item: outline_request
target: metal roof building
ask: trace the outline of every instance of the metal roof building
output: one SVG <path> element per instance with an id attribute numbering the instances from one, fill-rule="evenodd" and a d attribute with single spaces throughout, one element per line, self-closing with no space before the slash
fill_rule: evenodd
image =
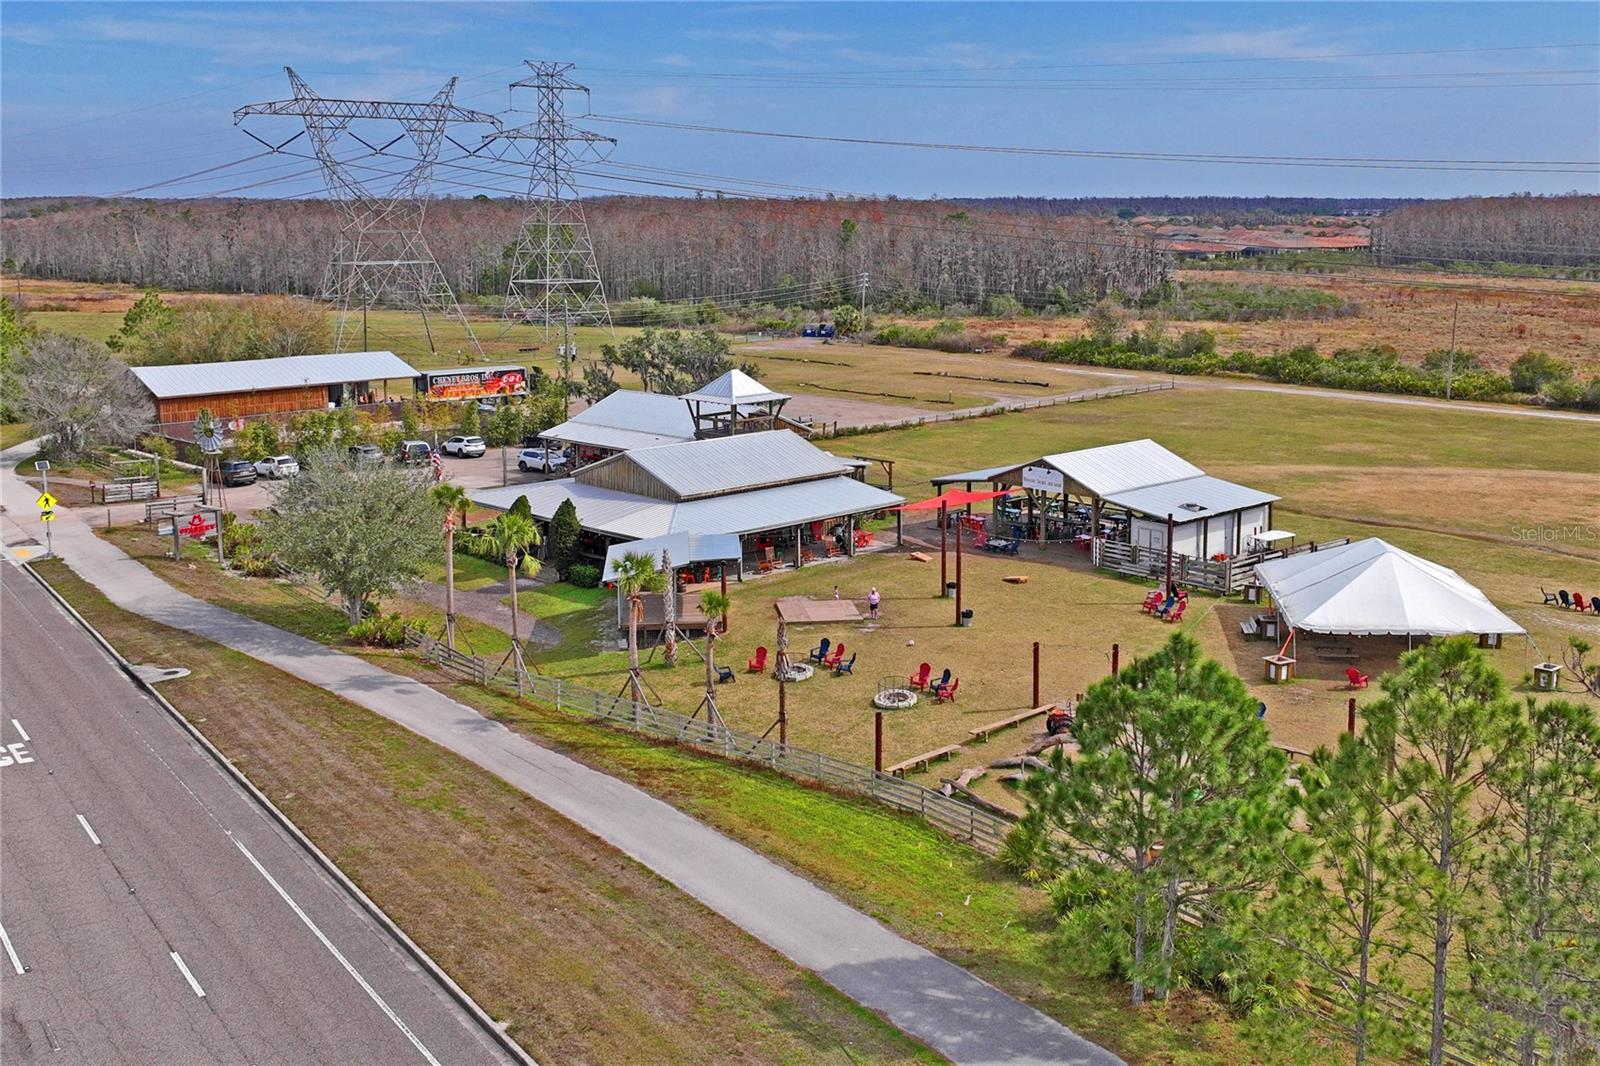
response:
<path id="1" fill-rule="evenodd" d="M 1168 542 L 1167 517 L 1172 521 L 1171 544 L 1173 552 L 1197 558 L 1238 554 L 1251 534 L 1269 529 L 1275 495 L 1212 476 L 1149 438 L 1041 456 L 1025 462 L 933 477 L 934 486 L 983 483 L 1025 489 L 1027 517 L 1015 523 L 1046 540 L 1095 537 L 1164 552 Z M 1068 497 L 1089 502 L 1089 516 L 1070 514 L 1065 502 Z M 1108 509 L 1116 513 L 1109 532 L 1101 520 Z"/>
<path id="2" fill-rule="evenodd" d="M 168 399 L 206 395 L 254 392 L 417 377 L 418 371 L 389 351 L 368 352 L 294 356 L 275 358 L 132 368 L 133 373 L 155 399 Z"/>
<path id="3" fill-rule="evenodd" d="M 904 502 L 904 498 L 864 482 L 859 465 L 842 461 L 787 430 L 778 430 L 632 450 L 580 470 L 566 479 L 472 491 L 474 502 L 497 509 L 509 509 L 519 497 L 526 498 L 535 519 L 548 522 L 564 501 L 571 500 L 584 532 L 607 541 L 637 541 L 676 535 L 732 535 L 766 542 L 749 545 L 770 552 L 776 543 L 793 547 L 796 560 L 804 558 L 805 546 L 839 536 L 831 527 L 853 530 L 855 517 L 888 509 Z M 855 540 L 848 536 L 845 551 L 852 554 Z"/>
<path id="4" fill-rule="evenodd" d="M 542 434 L 543 438 L 604 454 L 694 440 L 695 425 L 687 404 L 680 397 L 629 390 L 616 390 L 578 414 Z"/>

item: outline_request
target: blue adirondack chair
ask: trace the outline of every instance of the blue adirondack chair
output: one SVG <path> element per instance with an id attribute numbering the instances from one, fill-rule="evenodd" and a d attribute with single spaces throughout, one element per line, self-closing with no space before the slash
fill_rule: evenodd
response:
<path id="1" fill-rule="evenodd" d="M 823 661 L 827 655 L 830 647 L 830 639 L 825 637 L 820 640 L 820 645 L 809 653 L 810 660 L 819 663 Z"/>
<path id="2" fill-rule="evenodd" d="M 853 667 L 857 657 L 857 653 L 852 653 L 848 660 L 842 660 L 835 666 L 835 676 L 843 675 L 848 673 L 853 674 Z"/>
<path id="3" fill-rule="evenodd" d="M 716 666 L 717 679 L 717 683 L 736 682 L 736 677 L 733 671 L 728 666 Z"/>

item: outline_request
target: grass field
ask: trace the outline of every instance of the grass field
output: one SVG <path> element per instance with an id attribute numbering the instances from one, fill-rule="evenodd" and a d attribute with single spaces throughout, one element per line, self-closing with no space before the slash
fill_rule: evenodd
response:
<path id="1" fill-rule="evenodd" d="M 40 571 L 132 661 L 180 662 L 193 673 L 162 691 L 186 715 L 531 1053 L 542 1061 L 589 1063 L 664 1061 L 681 1062 L 910 1063 L 942 1060 L 615 850 L 486 772 L 376 715 L 252 659 L 191 635 L 145 622 L 114 607 L 60 563 L 46 560 Z"/>

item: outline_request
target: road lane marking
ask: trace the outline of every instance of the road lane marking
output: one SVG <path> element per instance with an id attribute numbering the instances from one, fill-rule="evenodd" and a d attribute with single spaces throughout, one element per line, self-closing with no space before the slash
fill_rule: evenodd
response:
<path id="1" fill-rule="evenodd" d="M 31 738 L 18 720 L 12 717 L 11 721 L 15 729 L 22 738 L 24 742 L 31 742 Z"/>
<path id="2" fill-rule="evenodd" d="M 0 944 L 3 944 L 4 950 L 16 974 L 21 975 L 26 971 L 9 937 L 5 931 L 3 925 L 0 925 Z"/>
<path id="3" fill-rule="evenodd" d="M 90 839 L 95 846 L 102 846 L 102 842 L 96 834 L 86 819 L 82 814 L 78 814 L 77 818 Z"/>
<path id="4" fill-rule="evenodd" d="M 205 998 L 206 994 L 180 955 L 177 951 L 170 951 L 170 956 L 198 998 Z"/>
<path id="5" fill-rule="evenodd" d="M 236 836 L 230 832 L 229 836 L 241 852 L 325 947 L 420 1053 L 431 1066 L 443 1066 L 440 1062 L 313 921 L 308 915 Z"/>

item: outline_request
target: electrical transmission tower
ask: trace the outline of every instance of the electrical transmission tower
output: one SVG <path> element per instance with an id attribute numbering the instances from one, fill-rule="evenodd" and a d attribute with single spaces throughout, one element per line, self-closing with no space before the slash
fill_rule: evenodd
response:
<path id="1" fill-rule="evenodd" d="M 430 349 L 436 351 L 430 314 L 458 319 L 475 353 L 483 352 L 422 232 L 428 190 L 447 126 L 452 123 L 487 123 L 499 129 L 496 117 L 452 104 L 457 79 L 453 78 L 428 102 L 399 102 L 323 98 L 289 67 L 285 68 L 293 94 L 291 99 L 244 106 L 233 112 L 236 126 L 249 116 L 289 116 L 303 119 L 304 131 L 275 146 L 244 130 L 276 153 L 303 135 L 308 135 L 330 196 L 339 204 L 345 216 L 324 281 L 323 294 L 336 313 L 334 351 L 344 351 L 350 316 L 360 313 L 363 348 L 366 343 L 366 310 L 382 304 L 420 313 Z M 369 142 L 350 128 L 357 120 L 398 122 L 404 132 L 383 143 Z M 346 136 L 366 149 L 366 153 L 342 159 L 335 150 Z M 415 155 L 387 155 L 388 149 L 408 138 Z M 386 165 L 402 159 L 410 166 L 398 172 Z M 379 165 L 359 165 L 357 160 L 379 156 Z M 379 188 L 379 177 L 394 179 Z"/>
<path id="2" fill-rule="evenodd" d="M 574 174 L 581 162 L 603 160 L 616 139 L 578 128 L 566 120 L 566 95 L 580 92 L 587 102 L 588 89 L 566 77 L 574 64 L 526 61 L 533 75 L 510 84 L 510 90 L 533 89 L 538 100 L 535 121 L 499 134 L 504 140 L 532 142 L 528 199 L 531 207 L 513 247 L 505 313 L 507 321 L 542 324 L 547 339 L 553 324 L 568 331 L 573 324 L 593 324 L 612 330 L 611 318 Z M 570 339 L 564 336 L 565 359 L 571 358 Z"/>

